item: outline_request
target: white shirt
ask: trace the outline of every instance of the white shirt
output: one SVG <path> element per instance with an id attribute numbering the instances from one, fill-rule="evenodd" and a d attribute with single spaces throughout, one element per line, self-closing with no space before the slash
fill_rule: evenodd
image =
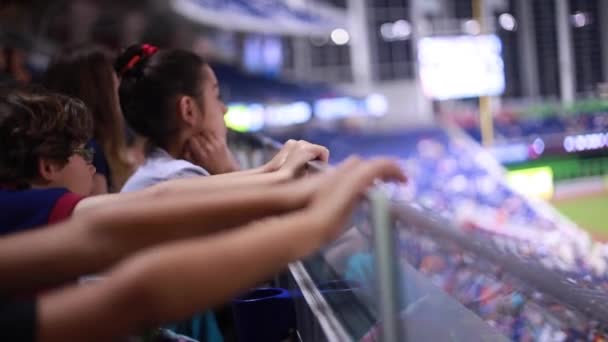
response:
<path id="1" fill-rule="evenodd" d="M 193 164 L 185 160 L 173 158 L 168 152 L 160 148 L 156 148 L 147 156 L 146 160 L 127 181 L 120 192 L 127 192 L 141 190 L 158 183 L 173 179 L 201 176 L 210 176 L 209 172 L 200 166 Z"/>

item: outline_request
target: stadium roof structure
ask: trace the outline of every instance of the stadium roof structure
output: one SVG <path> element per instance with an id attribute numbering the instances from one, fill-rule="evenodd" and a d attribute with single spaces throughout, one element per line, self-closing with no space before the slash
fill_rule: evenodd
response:
<path id="1" fill-rule="evenodd" d="M 335 28 L 346 27 L 346 15 L 345 11 L 317 1 L 287 0 L 171 0 L 171 6 L 176 13 L 199 23 L 226 30 L 298 36 L 323 35 L 328 36 Z"/>

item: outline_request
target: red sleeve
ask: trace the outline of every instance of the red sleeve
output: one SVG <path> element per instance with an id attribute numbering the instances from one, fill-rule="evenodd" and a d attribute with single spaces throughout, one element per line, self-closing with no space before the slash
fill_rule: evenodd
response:
<path id="1" fill-rule="evenodd" d="M 70 192 L 68 192 L 63 195 L 56 201 L 55 205 L 51 211 L 48 220 L 48 224 L 50 224 L 62 221 L 70 217 L 73 211 L 76 206 L 84 197 Z"/>

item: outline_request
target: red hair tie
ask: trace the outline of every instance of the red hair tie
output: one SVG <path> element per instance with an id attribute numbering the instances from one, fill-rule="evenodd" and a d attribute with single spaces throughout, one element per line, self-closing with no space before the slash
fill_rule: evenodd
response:
<path id="1" fill-rule="evenodd" d="M 159 50 L 158 47 L 148 44 L 143 44 L 142 47 L 142 51 L 144 52 L 144 56 L 148 57 L 149 56 L 153 55 L 155 53 Z"/>
<path id="2" fill-rule="evenodd" d="M 121 71 L 120 74 L 121 76 L 125 74 L 125 73 L 133 68 L 141 59 L 146 58 L 151 56 L 159 50 L 159 48 L 155 46 L 148 44 L 143 44 L 141 48 L 142 52 L 141 55 L 137 55 L 133 56 Z"/>

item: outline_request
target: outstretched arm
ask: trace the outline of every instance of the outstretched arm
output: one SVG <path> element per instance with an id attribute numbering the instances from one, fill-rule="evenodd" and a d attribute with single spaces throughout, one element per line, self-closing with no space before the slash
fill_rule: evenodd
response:
<path id="1" fill-rule="evenodd" d="M 99 272 L 134 252 L 160 243 L 206 235 L 238 226 L 269 216 L 281 214 L 304 207 L 318 186 L 321 175 L 302 180 L 269 187 L 256 185 L 240 186 L 219 186 L 211 192 L 189 191 L 146 198 L 107 202 L 102 206 L 93 207 L 87 212 L 82 211 L 67 222 L 42 229 L 34 230 L 0 239 L 0 278 L 12 280 L 0 282 L 0 293 L 5 294 L 56 286 L 84 274 Z M 200 182 L 210 177 L 201 177 Z"/>
<path id="2" fill-rule="evenodd" d="M 209 196 L 217 192 L 232 189 L 243 189 L 258 186 L 273 186 L 296 178 L 304 168 L 307 162 L 317 159 L 327 162 L 329 151 L 324 147 L 301 141 L 290 141 L 285 146 L 271 161 L 259 170 L 237 172 L 210 176 L 179 179 L 167 181 L 143 190 L 129 193 L 111 194 L 95 196 L 83 199 L 74 210 L 74 216 L 87 215 L 106 205 L 120 206 L 133 202 L 141 202 L 156 201 L 162 198 L 169 198 L 175 196 L 182 196 L 186 194 L 197 194 L 201 196 Z"/>
<path id="3" fill-rule="evenodd" d="M 397 165 L 386 161 L 365 163 L 350 161 L 318 183 L 320 191 L 316 192 L 306 208 L 292 213 L 251 224 L 243 228 L 221 233 L 210 237 L 164 245 L 144 252 L 131 258 L 111 271 L 103 282 L 90 286 L 68 288 L 43 296 L 39 304 L 39 323 L 40 341 L 87 340 L 106 340 L 125 335 L 139 328 L 182 318 L 221 302 L 279 270 L 289 262 L 302 258 L 337 236 L 349 217 L 359 197 L 375 178 L 403 179 Z"/>
<path id="4" fill-rule="evenodd" d="M 270 188 L 253 186 L 242 189 L 219 189 L 208 195 L 188 193 L 181 196 L 162 196 L 153 201 L 132 201 L 111 203 L 57 225 L 0 238 L 0 278 L 12 280 L 0 282 L 0 293 L 5 294 L 23 291 L 29 288 L 37 289 L 71 280 L 80 275 L 100 271 L 137 250 L 161 243 L 181 239 L 202 236 L 248 223 L 254 220 L 304 207 L 314 188 L 310 187 L 305 191 L 292 191 L 293 185 L 287 184 Z"/>

